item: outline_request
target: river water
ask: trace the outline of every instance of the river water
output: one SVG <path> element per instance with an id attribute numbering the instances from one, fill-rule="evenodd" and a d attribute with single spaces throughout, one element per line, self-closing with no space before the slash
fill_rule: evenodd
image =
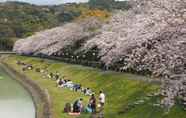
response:
<path id="1" fill-rule="evenodd" d="M 2 70 L 2 68 L 0 68 L 0 118 L 35 118 L 35 110 L 33 102 L 31 97 L 27 91 L 16 81 L 12 79 L 11 78 L 7 73 Z"/>

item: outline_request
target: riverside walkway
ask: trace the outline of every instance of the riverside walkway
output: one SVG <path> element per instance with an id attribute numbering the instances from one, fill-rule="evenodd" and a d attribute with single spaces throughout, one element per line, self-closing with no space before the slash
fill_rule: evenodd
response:
<path id="1" fill-rule="evenodd" d="M 3 54 L 17 54 L 15 52 L 9 51 L 0 51 L 0 55 Z"/>

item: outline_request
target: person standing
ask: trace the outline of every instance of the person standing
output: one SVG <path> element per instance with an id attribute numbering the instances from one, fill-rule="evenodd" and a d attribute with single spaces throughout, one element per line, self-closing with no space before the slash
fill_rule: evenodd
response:
<path id="1" fill-rule="evenodd" d="M 96 112 L 96 99 L 94 95 L 95 94 L 92 94 L 90 100 L 89 101 L 92 111 L 93 114 L 97 113 Z"/>
<path id="2" fill-rule="evenodd" d="M 100 90 L 99 98 L 99 102 L 102 108 L 103 106 L 104 108 L 105 100 L 105 95 L 102 90 L 101 92 Z"/>
<path id="3" fill-rule="evenodd" d="M 103 114 L 105 102 L 105 95 L 102 90 L 101 92 L 100 90 L 99 98 L 99 102 L 100 106 L 98 107 L 100 107 L 99 114 L 98 118 L 104 118 L 104 112 Z"/>

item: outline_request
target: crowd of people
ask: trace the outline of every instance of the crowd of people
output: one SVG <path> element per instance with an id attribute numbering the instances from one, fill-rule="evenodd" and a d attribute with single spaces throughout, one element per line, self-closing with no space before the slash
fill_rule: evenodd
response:
<path id="1" fill-rule="evenodd" d="M 46 69 L 48 68 L 43 69 L 36 67 L 38 68 L 35 68 L 35 71 L 41 73 L 44 79 L 48 79 L 56 81 L 57 86 L 56 84 L 56 86 L 60 88 L 67 88 L 74 91 L 83 93 L 85 95 L 90 96 L 95 93 L 92 91 L 94 90 L 92 90 L 88 87 L 82 87 L 82 85 L 77 83 L 72 82 L 72 81 L 68 79 L 67 80 L 65 76 L 60 77 L 60 74 L 58 72 L 52 73 L 54 72 L 50 72 Z M 22 71 L 31 70 L 33 70 L 34 68 L 32 64 L 27 64 L 23 62 L 19 61 L 17 61 L 18 66 L 19 65 L 20 65 L 24 66 L 22 67 Z"/>
<path id="2" fill-rule="evenodd" d="M 88 105 L 84 106 L 83 103 L 83 99 L 81 98 L 76 100 L 73 104 L 69 103 L 66 103 L 64 110 L 65 113 L 69 113 L 69 115 L 79 115 L 83 112 L 87 113 L 91 113 L 93 117 L 94 116 L 98 113 L 98 117 L 100 118 L 104 118 L 103 113 L 103 111 L 105 103 L 105 95 L 102 90 L 101 92 L 100 90 L 98 104 L 96 98 L 94 94 L 92 94 L 89 100 L 89 101 Z"/>
<path id="3" fill-rule="evenodd" d="M 89 88 L 82 87 L 82 85 L 80 84 L 74 83 L 70 80 L 65 79 L 65 75 L 62 80 L 61 78 L 56 80 L 57 84 L 57 87 L 62 88 L 67 88 L 76 92 L 80 92 L 84 94 L 85 95 L 90 96 L 95 93 Z"/>
<path id="4" fill-rule="evenodd" d="M 19 61 L 17 61 L 17 65 L 23 66 L 22 67 L 22 71 L 30 70 L 34 70 L 35 69 L 35 72 L 43 74 L 42 75 L 43 79 L 48 79 L 56 81 L 56 86 L 60 88 L 65 88 L 76 92 L 80 92 L 85 95 L 90 97 L 88 105 L 84 106 L 83 103 L 83 99 L 81 98 L 77 99 L 73 104 L 69 103 L 66 103 L 64 110 L 64 112 L 69 114 L 70 115 L 79 115 L 83 112 L 89 113 L 93 113 L 91 114 L 94 115 L 97 113 L 99 113 L 99 118 L 103 118 L 103 109 L 105 102 L 105 95 L 102 90 L 101 92 L 100 90 L 99 97 L 99 101 L 97 105 L 97 102 L 96 97 L 94 92 L 93 91 L 93 90 L 88 87 L 87 88 L 82 86 L 81 84 L 75 83 L 67 78 L 66 76 L 60 76 L 59 72 L 54 72 L 56 73 L 50 72 L 47 69 L 47 67 L 43 68 L 36 68 L 31 64 L 29 64 Z"/>

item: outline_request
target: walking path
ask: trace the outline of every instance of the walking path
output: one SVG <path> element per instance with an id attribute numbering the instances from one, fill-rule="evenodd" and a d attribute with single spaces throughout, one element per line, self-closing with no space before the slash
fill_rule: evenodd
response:
<path id="1" fill-rule="evenodd" d="M 9 51 L 0 51 L 0 54 L 17 54 L 15 52 Z"/>

